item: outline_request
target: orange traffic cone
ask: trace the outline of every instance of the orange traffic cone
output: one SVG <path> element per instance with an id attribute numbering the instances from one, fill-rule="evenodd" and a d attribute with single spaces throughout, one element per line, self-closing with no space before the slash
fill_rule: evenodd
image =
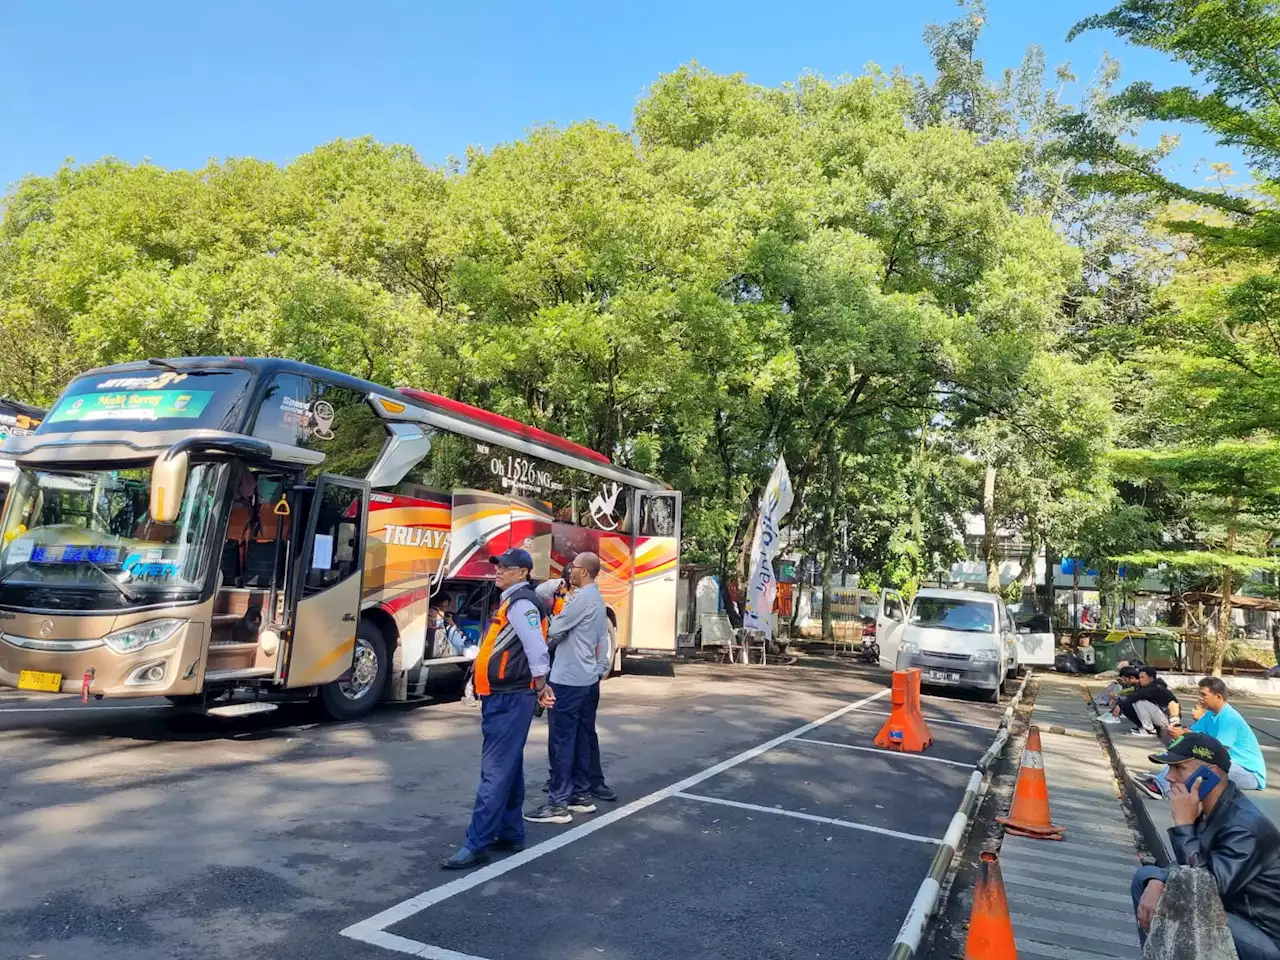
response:
<path id="1" fill-rule="evenodd" d="M 1044 772 L 1040 734 L 1037 726 L 1032 726 L 1029 731 L 1016 784 L 1014 797 L 1008 817 L 998 817 L 996 821 L 1005 826 L 1009 833 L 1032 838 L 1064 840 L 1065 828 L 1052 824 L 1047 785 Z"/>
<path id="2" fill-rule="evenodd" d="M 920 671 L 918 667 L 905 671 L 895 671 L 893 677 L 890 717 L 873 741 L 877 747 L 906 752 L 921 752 L 932 744 L 932 738 L 920 709 Z"/>
<path id="3" fill-rule="evenodd" d="M 995 853 L 983 852 L 981 856 L 964 956 L 964 960 L 1017 960 L 1016 945 L 998 858 Z"/>

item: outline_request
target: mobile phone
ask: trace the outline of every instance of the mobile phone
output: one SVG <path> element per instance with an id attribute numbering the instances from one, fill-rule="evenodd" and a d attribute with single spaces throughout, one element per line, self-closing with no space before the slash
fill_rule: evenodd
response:
<path id="1" fill-rule="evenodd" d="M 1205 799 L 1209 793 L 1220 784 L 1221 778 L 1206 766 L 1202 765 L 1188 778 L 1187 783 L 1189 789 L 1194 783 L 1196 791 L 1200 799 Z"/>

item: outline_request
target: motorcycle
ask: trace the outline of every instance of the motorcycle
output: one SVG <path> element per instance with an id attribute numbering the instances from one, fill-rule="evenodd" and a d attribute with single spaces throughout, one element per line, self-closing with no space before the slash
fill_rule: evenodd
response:
<path id="1" fill-rule="evenodd" d="M 864 621 L 861 644 L 859 654 L 864 663 L 879 664 L 880 650 L 876 638 L 876 624 L 874 620 L 868 622 Z"/>

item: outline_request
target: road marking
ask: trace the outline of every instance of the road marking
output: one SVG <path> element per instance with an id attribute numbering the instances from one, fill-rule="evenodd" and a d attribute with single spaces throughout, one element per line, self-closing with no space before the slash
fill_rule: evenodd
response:
<path id="1" fill-rule="evenodd" d="M 983 724 L 930 717 L 924 717 L 927 724 L 941 724 L 968 727 L 993 732 L 998 729 L 998 726 L 992 726 L 988 724 Z M 877 714 L 875 716 L 889 717 L 891 714 Z"/>
<path id="2" fill-rule="evenodd" d="M 974 762 L 968 762 L 958 761 L 916 753 L 890 750 L 874 747 L 855 745 L 802 737 L 797 737 L 795 741 L 807 743 L 817 744 L 851 750 L 869 752 L 884 756 L 890 756 L 927 761 L 968 768 L 974 768 Z"/>
<path id="3" fill-rule="evenodd" d="M 719 798 L 680 792 L 673 795 L 678 798 L 805 820 L 813 822 L 880 834 L 897 838 L 938 845 L 941 841 L 933 838 L 827 817 Z"/>
<path id="4" fill-rule="evenodd" d="M 436 904 L 488 882 L 526 864 L 584 838 L 609 825 L 632 815 L 800 736 L 863 706 L 886 696 L 892 691 L 886 688 L 719 763 L 525 850 L 410 898 L 342 930 L 340 935 L 401 952 L 441 960 L 457 960 L 459 954 L 441 955 L 440 948 L 396 936 L 393 943 L 387 940 L 386 928 L 403 921 Z"/>

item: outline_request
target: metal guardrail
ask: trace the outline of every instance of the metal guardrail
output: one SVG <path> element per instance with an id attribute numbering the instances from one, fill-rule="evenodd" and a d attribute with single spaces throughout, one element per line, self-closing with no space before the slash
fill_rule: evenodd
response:
<path id="1" fill-rule="evenodd" d="M 971 819 L 986 788 L 986 778 L 995 760 L 999 758 L 1010 736 L 1009 726 L 1033 672 L 1028 669 L 1020 686 L 1004 711 L 994 740 L 976 764 L 961 802 L 951 821 L 926 877 L 917 892 L 889 955 L 889 960 L 910 960 L 915 954 L 937 907 L 943 883 L 966 833 Z"/>

